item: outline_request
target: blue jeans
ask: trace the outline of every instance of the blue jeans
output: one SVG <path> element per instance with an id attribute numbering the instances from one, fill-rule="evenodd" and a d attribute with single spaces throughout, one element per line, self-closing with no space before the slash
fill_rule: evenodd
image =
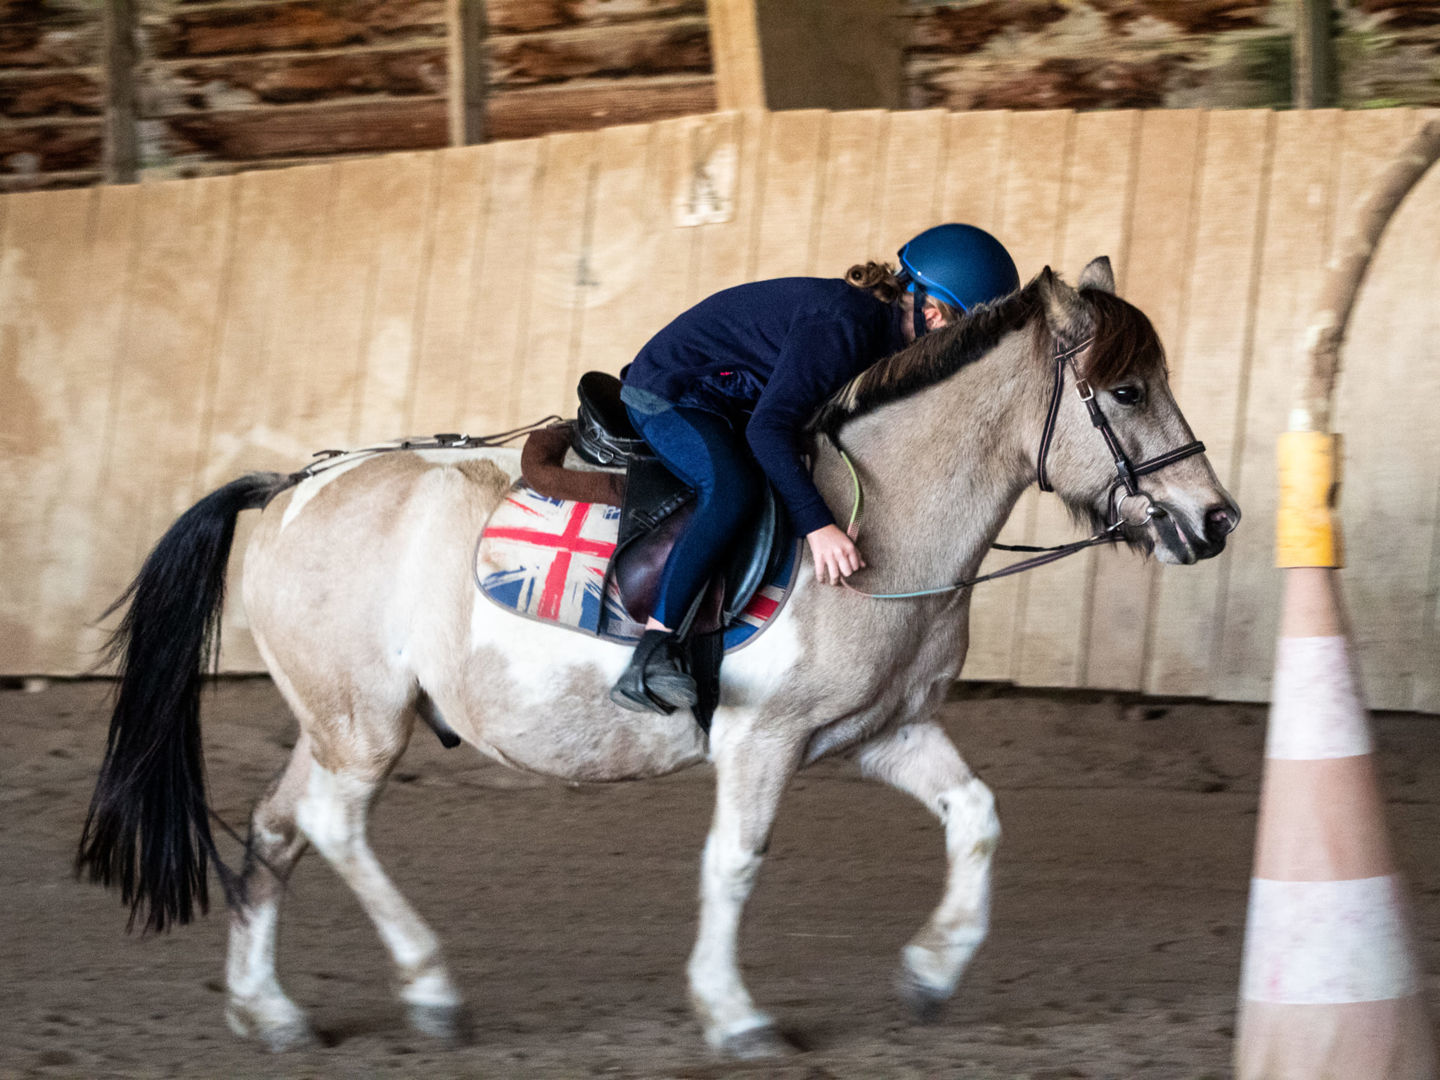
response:
<path id="1" fill-rule="evenodd" d="M 669 470 L 696 491 L 696 513 L 668 557 L 654 615 L 669 629 L 676 629 L 710 577 L 721 568 L 735 536 L 751 520 L 759 505 L 765 481 L 744 440 L 725 418 L 705 410 L 683 407 L 673 407 L 647 414 L 631 407 L 627 411 L 635 427 Z"/>

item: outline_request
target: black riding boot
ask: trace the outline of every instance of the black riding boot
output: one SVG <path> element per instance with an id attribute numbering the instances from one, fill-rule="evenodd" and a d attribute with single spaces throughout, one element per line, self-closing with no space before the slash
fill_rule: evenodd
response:
<path id="1" fill-rule="evenodd" d="M 610 698 L 616 704 L 633 711 L 650 711 L 668 715 L 677 709 L 694 707 L 698 699 L 696 682 L 687 671 L 674 634 L 664 630 L 646 630 L 636 647 L 630 663 L 610 692 Z"/>

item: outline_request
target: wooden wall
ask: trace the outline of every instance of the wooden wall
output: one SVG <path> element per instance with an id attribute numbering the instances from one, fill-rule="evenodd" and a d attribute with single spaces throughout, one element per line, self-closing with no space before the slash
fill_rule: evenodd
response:
<path id="1" fill-rule="evenodd" d="M 0 190 L 95 183 L 101 178 L 104 147 L 103 22 L 99 5 L 89 0 L 0 0 Z"/>
<path id="2" fill-rule="evenodd" d="M 839 273 L 858 257 L 887 255 L 919 228 L 944 218 L 974 221 L 1004 238 L 1026 278 L 1048 262 L 1072 277 L 1097 253 L 1112 256 L 1122 292 L 1152 316 L 1168 346 L 1177 396 L 1246 517 L 1227 554 L 1194 568 L 1161 567 L 1124 552 L 1098 551 L 977 590 L 970 678 L 1251 700 L 1268 695 L 1280 578 L 1272 567 L 1274 435 L 1283 427 L 1301 330 L 1328 256 L 1366 184 L 1423 116 L 1412 111 L 1176 111 L 1083 113 L 806 112 L 725 114 L 472 147 L 195 180 L 4 196 L 0 208 L 0 672 L 73 672 L 89 667 L 100 634 L 89 625 L 133 574 L 150 543 L 197 496 L 248 468 L 295 469 L 316 449 L 439 430 L 494 431 L 573 405 L 573 384 L 588 367 L 618 369 L 666 319 L 715 289 L 759 276 Z M 1440 711 L 1440 442 L 1432 424 L 1440 394 L 1440 306 L 1432 303 L 1440 229 L 1440 170 L 1404 204 L 1364 288 L 1345 360 L 1339 415 L 1347 440 L 1343 510 L 1351 564 L 1343 575 L 1369 695 L 1376 706 Z M 1011 542 L 1068 537 L 1074 530 L 1054 499 L 1030 491 L 1004 532 Z M 238 603 L 229 616 L 228 669 L 257 667 Z"/>
<path id="3" fill-rule="evenodd" d="M 906 0 L 910 28 L 905 69 L 907 106 L 964 109 L 1227 107 L 1282 107 L 1292 105 L 1291 64 L 1298 0 Z M 1337 96 L 1325 99 L 1347 108 L 1440 104 L 1436 59 L 1440 46 L 1440 3 L 1435 0 L 1331 0 L 1332 24 L 1327 50 L 1333 53 Z"/>

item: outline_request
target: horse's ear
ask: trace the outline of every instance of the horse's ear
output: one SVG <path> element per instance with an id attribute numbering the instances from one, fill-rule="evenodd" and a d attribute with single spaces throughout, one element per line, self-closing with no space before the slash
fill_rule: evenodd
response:
<path id="1" fill-rule="evenodd" d="M 1064 335 L 1079 318 L 1083 308 L 1078 293 L 1046 266 L 1038 276 L 1041 296 L 1043 300 L 1047 322 L 1052 333 Z"/>
<path id="2" fill-rule="evenodd" d="M 1080 289 L 1091 288 L 1111 294 L 1115 294 L 1115 281 L 1113 271 L 1108 256 L 1100 256 L 1090 261 L 1080 275 L 1078 285 Z"/>

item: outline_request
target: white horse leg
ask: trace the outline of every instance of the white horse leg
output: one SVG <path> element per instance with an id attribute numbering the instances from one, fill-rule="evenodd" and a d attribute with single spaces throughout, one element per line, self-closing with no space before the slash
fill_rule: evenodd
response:
<path id="1" fill-rule="evenodd" d="M 366 816 L 386 776 L 360 769 L 333 771 L 316 764 L 310 769 L 306 789 L 298 804 L 299 827 L 354 892 L 376 927 L 397 968 L 401 999 L 406 1003 L 411 1024 L 425 1034 L 453 1039 L 465 1033 L 461 998 L 445 966 L 437 936 L 393 885 L 370 848 L 366 833 Z"/>
<path id="2" fill-rule="evenodd" d="M 945 827 L 948 870 L 943 897 L 925 926 L 902 951 L 902 991 L 922 1018 L 932 1018 L 941 1003 L 952 995 L 968 963 L 988 931 L 993 858 L 1001 833 L 991 790 L 973 775 L 944 731 L 934 723 L 905 724 L 865 743 L 856 755 L 864 775 L 881 780 L 915 797 L 940 818 Z"/>
<path id="3" fill-rule="evenodd" d="M 308 736 L 301 735 L 280 777 L 257 805 L 251 817 L 251 852 L 245 871 L 245 906 L 232 914 L 226 968 L 227 997 L 226 1018 L 231 1029 L 241 1036 L 261 1038 L 274 1052 L 315 1044 L 316 1038 L 302 1010 L 282 991 L 275 970 L 276 935 L 281 902 L 290 871 L 306 848 L 305 840 L 296 827 L 295 812 L 313 762 Z"/>
<path id="4" fill-rule="evenodd" d="M 714 747 L 716 771 L 716 809 L 702 858 L 698 935 L 687 968 L 691 1001 L 703 1026 L 706 1041 L 720 1052 L 739 1057 L 758 1057 L 790 1052 L 789 1044 L 775 1031 L 772 1018 L 757 1009 L 742 981 L 737 960 L 737 937 L 741 915 L 758 873 L 780 797 L 798 765 L 801 748 L 750 731 L 734 733 Z"/>

